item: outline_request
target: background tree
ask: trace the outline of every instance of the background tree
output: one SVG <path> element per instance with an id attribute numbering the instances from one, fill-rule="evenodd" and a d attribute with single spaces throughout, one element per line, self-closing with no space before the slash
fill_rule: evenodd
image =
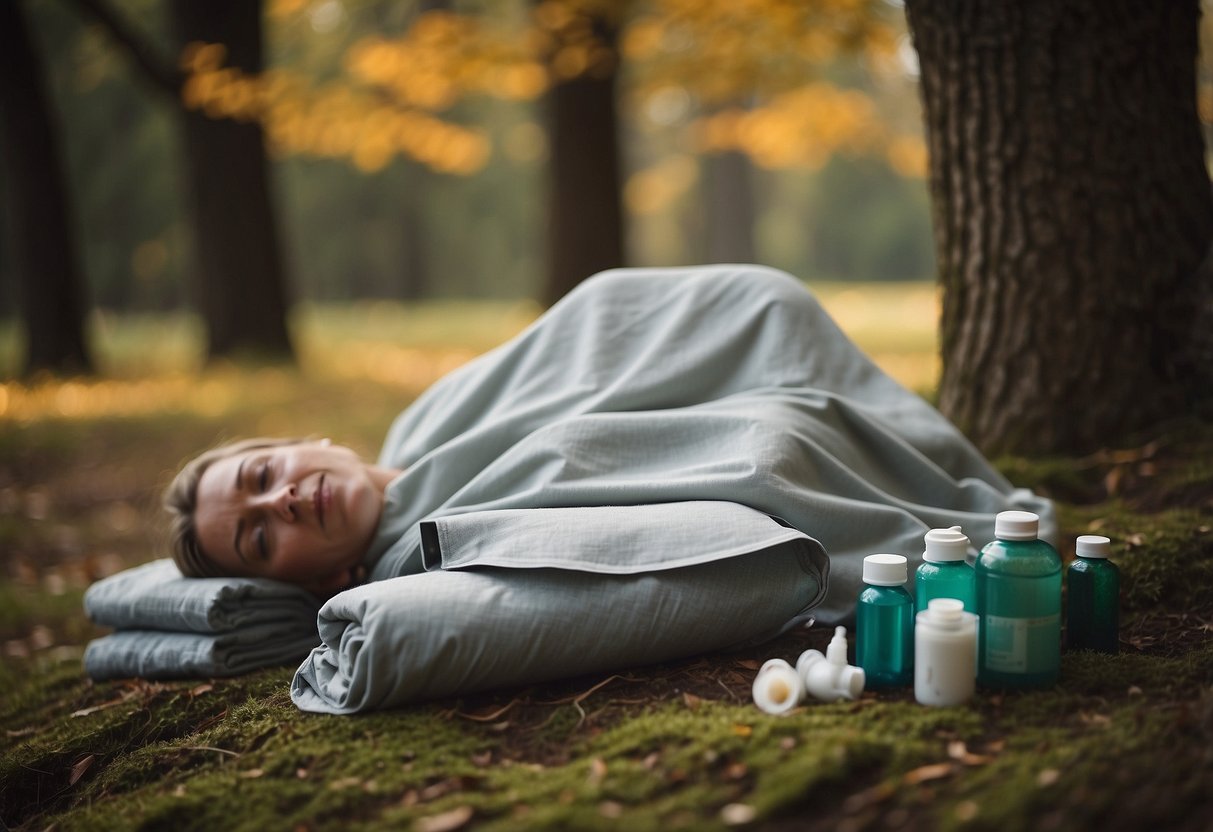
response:
<path id="1" fill-rule="evenodd" d="M 59 130 L 49 101 L 44 70 L 19 0 L 0 3 L 0 133 L 9 206 L 6 213 L 11 233 L 10 249 L 19 288 L 19 304 L 27 331 L 26 374 L 41 370 L 64 372 L 89 372 L 92 368 L 85 340 L 84 321 L 86 305 L 66 180 L 63 172 Z"/>
<path id="2" fill-rule="evenodd" d="M 1102 0 L 907 0 L 908 19 L 921 64 L 921 88 L 928 139 L 936 253 L 943 287 L 941 409 L 986 451 L 1081 452 L 1152 424 L 1186 407 L 1193 393 L 1209 396 L 1213 378 L 1191 358 L 1193 328 L 1210 328 L 1208 275 L 1199 269 L 1213 238 L 1213 205 L 1195 108 L 1198 4 L 1193 0 L 1160 3 Z"/>
<path id="3" fill-rule="evenodd" d="M 183 158 L 188 180 L 193 219 L 196 272 L 193 294 L 207 324 L 209 358 L 243 354 L 289 359 L 292 350 L 286 324 L 287 300 L 285 273 L 271 196 L 263 131 L 259 122 L 207 117 L 219 114 L 182 109 Z M 191 43 L 219 44 L 231 66 L 252 74 L 262 71 L 262 3 L 243 0 L 218 0 L 206 3 L 172 0 L 170 11 L 177 47 L 183 51 Z M 163 59 L 103 0 L 77 0 L 125 49 L 147 79 L 179 107 L 187 75 Z"/>
<path id="4" fill-rule="evenodd" d="M 556 81 L 549 94 L 550 187 L 547 242 L 549 252 L 545 301 L 553 303 L 594 272 L 624 265 L 624 223 L 622 203 L 622 179 L 616 99 L 618 19 L 612 10 L 588 10 L 559 16 L 555 24 L 562 44 L 551 58 Z M 540 8 L 556 8 L 555 4 L 544 2 Z"/>

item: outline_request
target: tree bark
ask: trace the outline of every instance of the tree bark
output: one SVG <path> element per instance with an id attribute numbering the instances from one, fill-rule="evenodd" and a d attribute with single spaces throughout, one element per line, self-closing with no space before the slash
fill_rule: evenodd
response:
<path id="1" fill-rule="evenodd" d="M 704 209 L 706 213 L 706 240 L 708 261 L 718 263 L 755 263 L 754 227 L 755 215 L 753 191 L 753 165 L 745 154 L 733 151 L 706 156 L 704 163 L 706 175 Z"/>
<path id="2" fill-rule="evenodd" d="M 987 452 L 1084 452 L 1153 425 L 1189 404 L 1194 382 L 1204 372 L 1189 359 L 1200 296 L 1208 298 L 1208 277 L 1198 269 L 1213 238 L 1213 207 L 1195 105 L 1198 2 L 1141 3 L 1131 0 L 907 0 L 907 15 L 919 58 L 929 153 L 935 244 L 943 289 L 941 410 Z"/>
<path id="3" fill-rule="evenodd" d="M 621 194 L 617 112 L 615 94 L 617 73 L 613 71 L 606 77 L 582 76 L 557 84 L 551 92 L 551 187 L 548 237 L 549 269 L 545 301 L 553 303 L 594 272 L 624 264 L 624 233 Z M 616 32 L 603 22 L 596 29 L 600 38 L 614 49 Z"/>
<path id="4" fill-rule="evenodd" d="M 19 0 L 0 2 L 0 139 L 10 200 L 7 220 L 11 231 L 11 258 L 18 285 L 18 302 L 27 330 L 27 351 L 23 371 L 27 376 L 41 370 L 70 373 L 93 371 L 84 334 L 86 304 L 60 144 L 60 133 L 48 96 L 45 73 Z"/>
<path id="5" fill-rule="evenodd" d="M 263 130 L 258 123 L 211 119 L 196 111 L 183 111 L 183 132 L 195 225 L 196 254 L 201 273 L 196 283 L 197 300 L 209 325 L 209 358 L 241 354 L 272 358 L 290 358 L 293 354 L 285 320 L 288 304 L 279 237 L 272 204 Z M 262 3 L 245 0 L 174 0 L 171 7 L 173 24 L 181 44 L 197 41 L 225 44 L 228 65 L 250 75 L 262 72 Z"/>

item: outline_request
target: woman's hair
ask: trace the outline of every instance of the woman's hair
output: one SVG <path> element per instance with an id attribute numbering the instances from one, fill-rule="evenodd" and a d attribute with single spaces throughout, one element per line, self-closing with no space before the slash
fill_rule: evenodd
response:
<path id="1" fill-rule="evenodd" d="M 220 460 L 248 451 L 301 443 L 303 439 L 253 438 L 225 443 L 202 453 L 185 464 L 165 490 L 163 504 L 170 516 L 170 544 L 172 559 L 183 574 L 189 577 L 222 577 L 222 571 L 201 548 L 195 524 L 195 513 L 197 506 L 197 491 L 200 479 L 209 467 Z"/>

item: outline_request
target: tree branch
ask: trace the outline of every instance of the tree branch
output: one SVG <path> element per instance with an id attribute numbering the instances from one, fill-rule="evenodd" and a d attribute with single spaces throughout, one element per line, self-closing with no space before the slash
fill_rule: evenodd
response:
<path id="1" fill-rule="evenodd" d="M 175 98 L 179 95 L 185 76 L 174 64 L 163 59 L 146 39 L 141 37 L 106 0 L 73 0 L 76 6 L 102 26 L 119 46 L 125 50 L 134 63 L 155 88 Z"/>

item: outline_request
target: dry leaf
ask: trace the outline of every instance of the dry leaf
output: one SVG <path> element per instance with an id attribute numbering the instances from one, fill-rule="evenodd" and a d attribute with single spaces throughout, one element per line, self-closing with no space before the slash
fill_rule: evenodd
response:
<path id="1" fill-rule="evenodd" d="M 906 784 L 913 785 L 938 779 L 948 776 L 953 772 L 953 765 L 949 763 L 940 763 L 922 766 L 906 773 L 902 778 Z"/>
<path id="2" fill-rule="evenodd" d="M 88 755 L 78 761 L 72 766 L 69 777 L 69 786 L 73 786 L 80 780 L 93 764 L 95 760 L 95 755 Z"/>
<path id="3" fill-rule="evenodd" d="M 687 707 L 692 710 L 697 710 L 702 703 L 702 698 L 688 692 L 684 692 L 682 696 L 684 702 Z"/>
<path id="4" fill-rule="evenodd" d="M 198 696 L 212 691 L 214 686 L 208 683 L 205 683 L 197 686 L 190 691 L 190 696 Z"/>
<path id="5" fill-rule="evenodd" d="M 990 762 L 991 758 L 969 752 L 964 741 L 953 741 L 948 744 L 948 756 L 953 759 L 958 761 L 965 765 L 981 765 Z"/>
<path id="6" fill-rule="evenodd" d="M 749 659 L 744 660 L 740 660 L 736 662 L 737 665 L 751 671 L 756 671 L 760 669 L 761 665 L 757 660 Z"/>
<path id="7" fill-rule="evenodd" d="M 975 801 L 967 800 L 957 804 L 954 810 L 954 815 L 957 820 L 963 822 L 967 822 L 975 818 L 979 812 L 979 806 Z"/>
<path id="8" fill-rule="evenodd" d="M 240 772 L 239 777 L 246 779 L 254 779 L 262 777 L 264 775 L 264 771 L 258 767 Z"/>
<path id="9" fill-rule="evenodd" d="M 720 812 L 720 818 L 726 825 L 733 826 L 742 825 L 752 822 L 755 818 L 757 813 L 753 807 L 746 804 L 738 803 L 731 803 L 723 807 Z"/>
<path id="10" fill-rule="evenodd" d="M 599 757 L 594 757 L 590 763 L 590 772 L 588 778 L 588 782 L 592 785 L 597 786 L 604 780 L 607 774 L 607 764 Z"/>
<path id="11" fill-rule="evenodd" d="M 642 766 L 647 770 L 652 770 L 658 763 L 660 759 L 660 756 L 658 752 L 654 751 L 647 755 L 642 762 Z"/>
<path id="12" fill-rule="evenodd" d="M 1043 769 L 1038 775 L 1036 779 L 1038 785 L 1042 787 L 1047 787 L 1053 785 L 1060 779 L 1061 773 L 1056 769 Z"/>
<path id="13" fill-rule="evenodd" d="M 623 814 L 624 806 L 618 802 L 608 800 L 599 804 L 598 811 L 601 816 L 608 819 L 618 819 Z"/>
<path id="14" fill-rule="evenodd" d="M 446 812 L 417 820 L 412 828 L 417 832 L 452 832 L 466 824 L 473 817 L 474 811 L 471 806 L 461 806 Z"/>
<path id="15" fill-rule="evenodd" d="M 892 783 L 882 782 L 851 795 L 844 800 L 842 808 L 845 813 L 852 814 L 859 812 L 872 804 L 886 800 L 895 795 L 895 789 Z"/>

